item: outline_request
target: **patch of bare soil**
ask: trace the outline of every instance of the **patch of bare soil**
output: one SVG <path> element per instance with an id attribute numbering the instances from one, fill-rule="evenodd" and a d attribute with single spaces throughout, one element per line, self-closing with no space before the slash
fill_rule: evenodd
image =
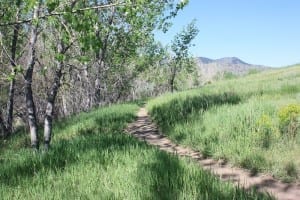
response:
<path id="1" fill-rule="evenodd" d="M 222 180 L 226 181 L 230 181 L 246 189 L 255 188 L 259 189 L 257 191 L 267 192 L 273 195 L 280 200 L 300 200 L 300 185 L 293 183 L 284 183 L 275 179 L 271 175 L 258 174 L 254 176 L 248 171 L 240 168 L 234 167 L 221 161 L 219 161 L 209 158 L 204 158 L 200 152 L 176 144 L 160 133 L 157 126 L 152 122 L 145 108 L 141 108 L 137 115 L 137 120 L 129 125 L 126 131 L 141 140 L 153 145 L 157 146 L 161 150 L 181 156 L 186 156 L 192 158 L 198 162 L 202 168 L 210 171 L 217 176 Z"/>

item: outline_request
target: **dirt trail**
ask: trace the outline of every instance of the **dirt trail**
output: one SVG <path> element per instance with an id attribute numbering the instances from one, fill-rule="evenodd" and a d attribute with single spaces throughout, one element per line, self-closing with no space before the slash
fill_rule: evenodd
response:
<path id="1" fill-rule="evenodd" d="M 149 144 L 157 146 L 159 149 L 182 156 L 190 157 L 194 159 L 205 169 L 210 171 L 220 178 L 221 180 L 230 181 L 234 183 L 247 189 L 254 187 L 261 191 L 266 191 L 273 195 L 280 200 L 300 200 L 300 185 L 283 183 L 275 179 L 269 175 L 258 174 L 254 176 L 248 171 L 244 169 L 233 167 L 227 164 L 208 158 L 203 158 L 200 152 L 195 151 L 189 148 L 184 147 L 176 144 L 164 136 L 159 132 L 157 127 L 151 120 L 147 113 L 146 108 L 141 108 L 137 115 L 137 120 L 129 125 L 127 129 L 129 133 L 143 141 L 149 142 Z"/>

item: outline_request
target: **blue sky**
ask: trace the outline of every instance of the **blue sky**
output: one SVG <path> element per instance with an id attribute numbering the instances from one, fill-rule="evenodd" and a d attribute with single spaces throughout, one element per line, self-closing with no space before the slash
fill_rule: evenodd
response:
<path id="1" fill-rule="evenodd" d="M 195 47 L 191 48 L 191 53 L 195 56 L 201 56 L 215 59 L 223 57 L 235 56 L 249 63 L 255 64 L 259 64 L 276 67 L 300 63 L 300 0 L 190 0 L 189 4 L 173 21 L 173 26 L 167 34 L 159 33 L 155 33 L 157 39 L 164 44 L 169 43 L 175 34 L 184 28 L 182 27 L 195 19 L 197 20 L 197 26 L 200 31 L 197 37 L 194 41 Z"/>

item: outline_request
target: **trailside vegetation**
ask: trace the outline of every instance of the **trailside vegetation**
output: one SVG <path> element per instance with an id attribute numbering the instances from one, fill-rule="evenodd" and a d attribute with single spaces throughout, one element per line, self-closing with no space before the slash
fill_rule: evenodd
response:
<path id="1" fill-rule="evenodd" d="M 201 151 L 204 156 L 222 160 L 250 170 L 254 174 L 261 172 L 269 173 L 278 178 L 287 182 L 299 180 L 299 167 L 300 161 L 298 156 L 300 151 L 300 114 L 299 110 L 300 74 L 300 65 L 279 69 L 275 69 L 238 78 L 220 81 L 204 86 L 199 89 L 181 92 L 174 94 L 167 94 L 149 101 L 147 106 L 153 119 L 161 128 L 163 133 L 169 137 L 175 142 L 189 146 Z"/>
<path id="2" fill-rule="evenodd" d="M 53 143 L 50 151 L 42 153 L 33 152 L 27 148 L 28 141 L 25 135 L 14 135 L 12 140 L 0 143 L 0 191 L 1 199 L 90 199 L 203 199 L 207 200 L 214 199 L 230 200 L 235 199 L 257 199 L 268 200 L 272 197 L 258 193 L 254 190 L 245 190 L 235 187 L 229 183 L 221 182 L 218 178 L 199 168 L 198 164 L 188 159 L 183 159 L 159 150 L 124 133 L 124 129 L 128 123 L 135 119 L 135 114 L 138 109 L 137 103 L 108 106 L 87 113 L 83 113 L 60 121 L 53 125 Z"/>

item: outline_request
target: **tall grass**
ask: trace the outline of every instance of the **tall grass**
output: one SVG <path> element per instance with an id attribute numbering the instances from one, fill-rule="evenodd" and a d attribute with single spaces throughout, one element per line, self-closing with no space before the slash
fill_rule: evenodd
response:
<path id="1" fill-rule="evenodd" d="M 147 106 L 153 118 L 160 126 L 163 132 L 176 142 L 192 147 L 199 150 L 206 156 L 211 156 L 215 158 L 222 158 L 236 165 L 250 169 L 254 173 L 261 171 L 271 174 L 283 180 L 288 181 L 299 180 L 300 161 L 299 157 L 300 149 L 300 135 L 296 135 L 293 139 L 280 132 L 280 124 L 278 114 L 281 108 L 290 104 L 299 104 L 300 100 L 300 66 L 294 67 L 280 69 L 254 74 L 241 78 L 222 81 L 211 84 L 199 89 L 177 93 L 173 95 L 169 94 L 149 101 Z M 230 96 L 224 99 L 223 96 Z M 206 104 L 210 106 L 201 106 Z"/>
<path id="2" fill-rule="evenodd" d="M 270 199 L 272 198 L 252 191 L 246 192 L 227 183 L 220 182 L 217 178 L 203 171 L 193 162 L 189 160 L 183 160 L 161 151 L 125 134 L 123 130 L 128 122 L 133 121 L 138 107 L 132 103 L 98 109 L 89 113 L 85 113 L 57 122 L 54 128 L 54 135 L 53 146 L 49 152 L 32 152 L 29 147 L 29 143 L 27 137 L 23 135 L 1 143 L 0 158 L 0 199 L 101 199 L 223 199 Z"/>

